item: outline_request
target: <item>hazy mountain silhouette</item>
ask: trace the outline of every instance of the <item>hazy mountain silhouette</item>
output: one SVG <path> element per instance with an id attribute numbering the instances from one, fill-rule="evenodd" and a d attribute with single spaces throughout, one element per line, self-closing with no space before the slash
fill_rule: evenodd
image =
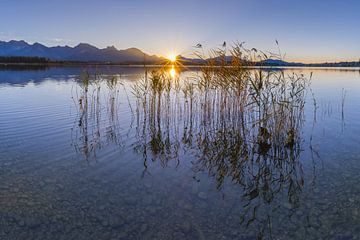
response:
<path id="1" fill-rule="evenodd" d="M 259 66 L 288 67 L 360 67 L 360 61 L 335 62 L 313 63 L 290 62 L 285 61 L 280 59 L 266 59 L 266 60 L 255 62 L 249 63 L 251 62 L 244 62 L 244 64 Z M 185 64 L 191 65 L 192 64 L 196 65 L 199 64 L 203 64 L 206 62 L 204 59 L 194 58 L 187 58 L 179 55 L 178 58 L 179 59 Z M 233 57 L 231 56 L 225 56 L 225 59 L 222 57 L 216 57 L 211 59 L 216 61 L 220 63 L 221 62 L 225 60 L 226 62 L 231 62 Z"/>
<path id="2" fill-rule="evenodd" d="M 71 62 L 75 61 L 86 62 L 117 63 L 125 63 L 143 64 L 145 60 L 148 63 L 158 64 L 164 62 L 164 58 L 153 55 L 149 55 L 136 48 L 130 48 L 123 50 L 119 50 L 112 46 L 102 49 L 96 47 L 86 43 L 81 43 L 74 47 L 64 46 L 47 47 L 39 43 L 30 44 L 22 40 L 20 41 L 13 40 L 9 41 L 0 41 L 0 57 L 38 57 L 50 59 L 52 61 L 67 61 Z M 325 63 L 321 63 L 307 64 L 295 62 L 288 62 L 276 59 L 268 59 L 254 64 L 258 66 L 295 66 L 302 67 L 306 66 L 315 67 L 360 67 L 360 61 Z M 194 58 L 187 58 L 179 55 L 178 58 L 184 65 L 200 65 L 205 63 L 204 59 Z M 225 61 L 232 61 L 232 56 L 226 56 Z M 215 58 L 215 60 L 221 61 L 223 59 Z"/>
<path id="3" fill-rule="evenodd" d="M 115 63 L 134 62 L 144 62 L 144 58 L 148 62 L 158 62 L 163 59 L 154 55 L 151 56 L 136 48 L 131 48 L 124 50 L 119 50 L 112 46 L 102 49 L 96 47 L 86 43 L 81 43 L 74 47 L 64 46 L 48 47 L 38 43 L 30 44 L 22 40 L 20 41 L 12 40 L 10 41 L 0 41 L 0 56 L 26 56 L 33 57 L 33 56 L 46 58 L 59 61 L 82 61 L 89 62 L 93 61 L 98 62 L 111 62 Z"/>

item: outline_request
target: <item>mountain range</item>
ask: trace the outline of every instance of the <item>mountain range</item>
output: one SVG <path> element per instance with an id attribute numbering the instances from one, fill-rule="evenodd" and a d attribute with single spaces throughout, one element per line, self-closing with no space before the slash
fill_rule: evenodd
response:
<path id="1" fill-rule="evenodd" d="M 130 48 L 123 50 L 119 50 L 112 46 L 102 49 L 86 43 L 81 43 L 74 47 L 66 46 L 62 46 L 48 47 L 39 43 L 30 44 L 22 40 L 12 40 L 10 41 L 0 41 L 0 57 L 37 57 L 49 59 L 50 61 L 81 62 L 111 63 L 114 64 L 141 64 L 145 63 L 150 64 L 160 64 L 164 62 L 164 58 L 147 54 L 136 48 Z M 268 66 L 311 67 L 360 67 L 360 61 L 328 63 L 321 63 L 309 64 L 294 62 L 288 62 L 277 59 L 267 59 L 260 62 L 256 62 L 255 65 Z M 187 58 L 178 55 L 178 59 L 186 65 L 199 65 L 204 64 L 205 61 L 201 59 Z M 230 56 L 226 56 L 226 61 L 231 61 L 232 57 Z"/>
<path id="2" fill-rule="evenodd" d="M 142 63 L 145 61 L 149 63 L 159 62 L 163 59 L 154 55 L 149 55 L 136 48 L 130 48 L 123 50 L 119 50 L 112 46 L 101 49 L 86 43 L 81 43 L 74 47 L 62 46 L 48 47 L 39 43 L 30 44 L 22 40 L 18 41 L 13 40 L 9 41 L 0 41 L 0 56 L 10 56 L 17 57 L 15 56 L 32 57 L 41 57 L 56 61 L 70 61 L 93 62 L 129 63 Z"/>

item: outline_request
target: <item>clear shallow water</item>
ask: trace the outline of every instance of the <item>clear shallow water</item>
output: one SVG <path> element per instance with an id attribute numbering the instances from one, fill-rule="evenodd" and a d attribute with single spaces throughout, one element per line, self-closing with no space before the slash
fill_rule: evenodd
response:
<path id="1" fill-rule="evenodd" d="M 193 130 L 193 137 L 186 119 L 165 117 L 162 125 L 147 126 L 144 135 L 142 119 L 136 117 L 135 98 L 132 94 L 131 85 L 143 77 L 143 68 L 127 68 L 111 67 L 97 70 L 104 74 L 120 74 L 124 82 L 113 91 L 109 90 L 105 82 L 98 83 L 101 90 L 98 96 L 95 87 L 88 94 L 89 108 L 84 117 L 78 102 L 82 86 L 75 81 L 83 69 L 75 68 L 59 68 L 31 70 L 0 70 L 0 239 L 255 239 L 259 237 L 267 239 L 360 239 L 360 233 L 360 124 L 360 72 L 347 70 L 287 69 L 285 73 L 300 72 L 309 75 L 313 71 L 312 90 L 317 101 L 316 118 L 310 94 L 305 108 L 305 121 L 302 127 L 301 151 L 296 161 L 277 165 L 267 164 L 273 175 L 253 175 L 258 166 L 256 160 L 252 165 L 254 172 L 246 168 L 242 176 L 246 176 L 245 186 L 233 173 L 237 166 L 214 164 L 210 161 L 225 145 L 210 144 L 210 151 L 204 152 L 204 143 L 197 138 L 198 129 Z M 256 192 L 246 189 L 268 178 L 271 192 L 262 186 Z M 183 80 L 197 74 L 193 71 L 187 71 L 180 74 Z M 231 130 L 212 143 L 224 142 Z M 346 90 L 345 104 L 342 109 L 342 89 Z"/>

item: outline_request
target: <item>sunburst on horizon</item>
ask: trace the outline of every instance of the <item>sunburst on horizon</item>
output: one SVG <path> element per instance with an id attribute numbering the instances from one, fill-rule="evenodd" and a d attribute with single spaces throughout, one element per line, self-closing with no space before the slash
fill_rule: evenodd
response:
<path id="1" fill-rule="evenodd" d="M 167 59 L 171 61 L 172 63 L 176 62 L 177 58 L 177 55 L 174 53 L 170 53 L 167 57 Z"/>

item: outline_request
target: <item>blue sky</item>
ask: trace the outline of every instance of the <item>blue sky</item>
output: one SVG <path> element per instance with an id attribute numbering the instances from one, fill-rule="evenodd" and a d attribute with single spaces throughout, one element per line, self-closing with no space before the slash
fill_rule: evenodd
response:
<path id="1" fill-rule="evenodd" d="M 193 46 L 197 43 L 201 43 L 208 48 L 217 47 L 225 40 L 229 43 L 240 41 L 245 41 L 247 46 L 271 51 L 276 49 L 275 38 L 279 41 L 282 52 L 286 53 L 286 60 L 295 60 L 309 62 L 349 60 L 358 60 L 360 56 L 360 1 L 356 0 L 252 0 L 230 0 L 206 1 L 186 0 L 178 1 L 134 0 L 130 1 L 110 0 L 95 1 L 91 0 L 84 1 L 66 0 L 0 0 L 0 40 L 21 39 L 31 42 L 39 42 L 49 46 L 58 45 L 76 45 L 80 42 L 86 42 L 101 47 L 113 45 L 120 49 L 135 47 L 152 54 L 165 55 L 174 50 L 179 54 L 190 55 L 194 50 Z"/>

